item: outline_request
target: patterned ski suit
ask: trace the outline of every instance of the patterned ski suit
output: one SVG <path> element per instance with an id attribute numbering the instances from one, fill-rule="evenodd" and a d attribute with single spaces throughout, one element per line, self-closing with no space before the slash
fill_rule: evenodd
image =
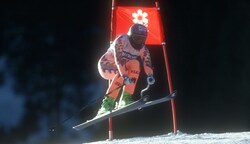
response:
<path id="1" fill-rule="evenodd" d="M 103 78 L 108 80 L 112 80 L 106 93 L 108 93 L 114 89 L 115 89 L 123 84 L 123 77 L 121 76 L 127 75 L 132 81 L 132 83 L 124 86 L 123 89 L 125 91 L 132 95 L 134 92 L 135 88 L 140 72 L 140 62 L 138 61 L 138 57 L 140 57 L 142 61 L 145 73 L 148 75 L 153 75 L 153 72 L 151 64 L 151 60 L 149 51 L 146 47 L 145 45 L 139 50 L 134 49 L 131 45 L 129 41 L 129 36 L 126 34 L 122 34 L 116 38 L 107 51 L 100 59 L 98 63 L 98 69 L 100 74 Z M 117 90 L 108 95 L 109 96 L 115 98 L 117 98 L 118 95 L 120 90 Z"/>

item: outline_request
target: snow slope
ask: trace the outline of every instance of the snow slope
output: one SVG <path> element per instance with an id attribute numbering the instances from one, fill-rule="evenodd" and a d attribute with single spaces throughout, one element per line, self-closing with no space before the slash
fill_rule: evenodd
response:
<path id="1" fill-rule="evenodd" d="M 246 132 L 216 133 L 210 133 L 194 134 L 190 134 L 178 132 L 175 136 L 173 133 L 150 137 L 139 137 L 127 139 L 114 139 L 113 141 L 105 140 L 107 141 L 102 141 L 87 143 L 90 144 L 250 144 L 250 132 Z"/>

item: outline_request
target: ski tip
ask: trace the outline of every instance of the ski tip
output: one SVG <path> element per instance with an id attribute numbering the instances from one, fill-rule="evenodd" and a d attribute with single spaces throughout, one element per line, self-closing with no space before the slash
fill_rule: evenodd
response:
<path id="1" fill-rule="evenodd" d="M 77 127 L 79 126 L 75 126 L 73 127 L 72 128 L 78 131 L 80 131 L 82 129 Z"/>

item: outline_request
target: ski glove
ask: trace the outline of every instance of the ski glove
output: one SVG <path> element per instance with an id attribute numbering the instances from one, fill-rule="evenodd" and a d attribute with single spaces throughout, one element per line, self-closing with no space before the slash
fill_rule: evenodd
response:
<path id="1" fill-rule="evenodd" d="M 153 85 L 155 83 L 155 79 L 154 79 L 153 75 L 149 75 L 147 78 L 147 81 L 148 85 Z"/>
<path id="2" fill-rule="evenodd" d="M 132 80 L 126 75 L 124 75 L 123 78 L 123 82 L 126 86 L 127 85 L 132 83 Z"/>

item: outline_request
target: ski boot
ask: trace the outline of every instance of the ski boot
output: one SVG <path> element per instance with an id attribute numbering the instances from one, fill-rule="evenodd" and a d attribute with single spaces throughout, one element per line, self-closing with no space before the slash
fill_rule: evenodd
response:
<path id="1" fill-rule="evenodd" d="M 115 107 L 115 99 L 111 97 L 107 96 L 106 95 L 102 102 L 101 107 L 98 111 L 97 116 L 95 117 L 97 117 L 105 113 L 112 111 Z"/>
<path id="2" fill-rule="evenodd" d="M 125 107 L 125 106 L 130 104 L 134 102 L 131 94 L 125 91 L 123 91 L 122 94 L 121 98 L 118 105 L 118 109 Z"/>

